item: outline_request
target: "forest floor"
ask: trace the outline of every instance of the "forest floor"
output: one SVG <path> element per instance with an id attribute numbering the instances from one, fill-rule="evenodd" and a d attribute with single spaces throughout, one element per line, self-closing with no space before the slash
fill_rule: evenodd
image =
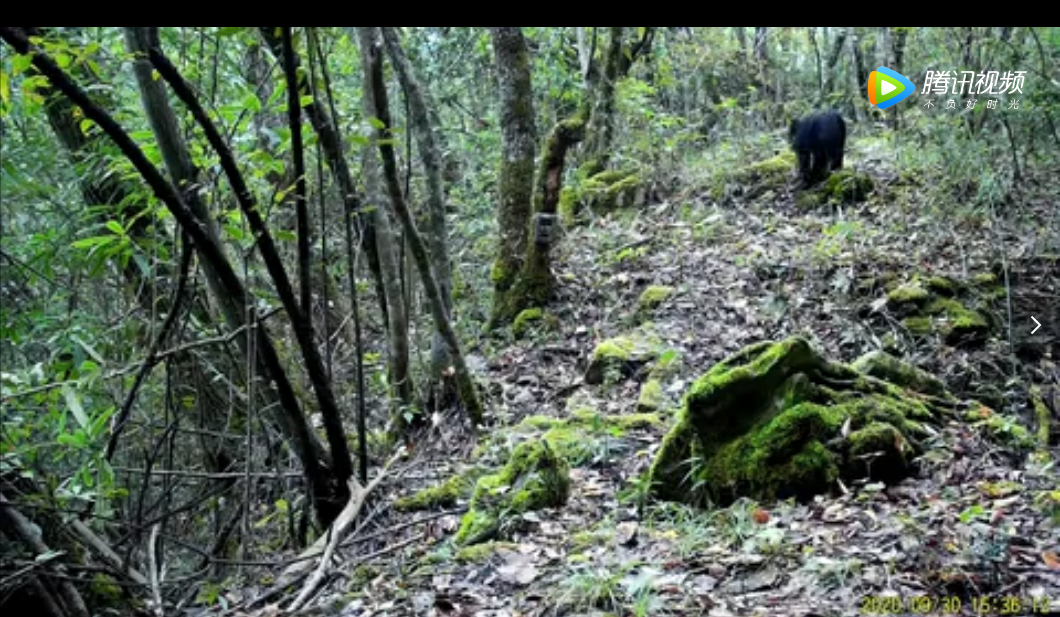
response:
<path id="1" fill-rule="evenodd" d="M 944 426 L 910 478 L 894 486 L 861 482 L 807 504 L 742 502 L 710 512 L 659 502 L 638 509 L 637 485 L 672 420 L 673 411 L 661 411 L 659 424 L 600 431 L 584 443 L 585 456 L 572 467 L 572 493 L 565 508 L 529 513 L 506 533 L 505 541 L 462 550 L 451 543 L 462 511 L 397 513 L 392 500 L 443 480 L 462 469 L 476 444 L 445 421 L 417 442 L 416 464 L 399 479 L 385 481 L 372 504 L 376 515 L 354 550 L 343 551 L 311 615 L 651 615 L 1060 614 L 1060 495 L 1055 448 L 1044 455 L 1010 449 L 982 428 L 955 422 Z M 1003 255 L 1013 271 L 1033 256 L 1058 249 L 1052 198 L 1034 199 L 1035 183 L 1029 182 L 1022 207 L 1002 222 L 953 207 L 953 216 L 940 216 L 916 187 L 889 173 L 871 146 L 855 144 L 848 161 L 877 180 L 877 192 L 865 203 L 838 211 L 827 206 L 812 212 L 797 210 L 790 179 L 751 200 L 716 204 L 705 191 L 689 186 L 636 212 L 622 212 L 567 231 L 556 261 L 561 294 L 549 311 L 558 318 L 556 328 L 509 344 L 476 364 L 491 384 L 489 445 L 483 458 L 501 463 L 510 443 L 527 435 L 515 428 L 526 416 L 568 417 L 574 407 L 616 416 L 636 413 L 642 374 L 596 387 L 582 383 L 587 360 L 596 343 L 642 325 L 637 298 L 647 284 L 673 286 L 677 292 L 649 315 L 654 330 L 680 358 L 679 368 L 662 384 L 673 409 L 690 383 L 721 359 L 751 343 L 803 333 L 829 358 L 847 362 L 876 347 L 889 331 L 907 360 L 936 373 L 961 397 L 989 385 L 1005 400 L 1005 411 L 1030 426 L 1026 389 L 1034 381 L 1055 394 L 1060 386 L 1051 341 L 1046 352 L 1012 367 L 1006 327 L 976 348 L 951 347 L 938 336 L 914 337 L 893 321 L 865 317 L 880 292 L 865 293 L 858 282 L 881 273 L 968 276 L 991 269 Z M 1023 312 L 1038 291 L 1029 288 L 1012 303 L 1015 332 L 1032 313 Z M 1022 280 L 1057 291 L 1056 271 Z"/>

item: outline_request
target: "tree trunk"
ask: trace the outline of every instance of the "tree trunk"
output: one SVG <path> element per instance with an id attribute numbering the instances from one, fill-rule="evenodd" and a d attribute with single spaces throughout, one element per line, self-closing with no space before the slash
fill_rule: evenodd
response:
<path id="1" fill-rule="evenodd" d="M 312 96 L 312 100 L 304 109 L 318 137 L 328 165 L 339 188 L 346 212 L 355 214 L 362 237 L 369 268 L 373 276 L 382 315 L 387 319 L 388 308 L 386 304 L 387 298 L 381 272 L 372 216 L 363 209 L 356 190 L 356 186 L 345 157 L 345 152 L 341 136 L 335 125 L 334 110 L 330 114 L 321 99 L 310 87 L 305 71 L 300 71 L 299 92 L 300 97 Z M 259 27 L 259 32 L 275 58 L 282 58 L 282 42 L 276 27 Z M 295 58 L 296 68 L 301 65 L 296 53 Z"/>
<path id="2" fill-rule="evenodd" d="M 586 130 L 586 119 L 580 114 L 571 119 L 560 122 L 553 129 L 547 141 L 537 175 L 534 199 L 535 212 L 546 221 L 555 221 L 560 194 L 567 151 L 585 138 Z M 553 295 L 555 282 L 552 272 L 550 252 L 553 238 L 539 237 L 541 230 L 535 230 L 534 241 L 528 243 L 526 258 L 513 291 L 513 297 L 523 299 L 526 304 L 521 308 L 543 307 Z"/>
<path id="3" fill-rule="evenodd" d="M 737 53 L 738 59 L 742 62 L 746 61 L 747 53 L 747 41 L 745 31 L 743 27 L 733 27 L 733 30 L 737 44 Z"/>
<path id="4" fill-rule="evenodd" d="M 837 33 L 825 66 L 825 84 L 824 88 L 825 96 L 829 95 L 835 82 L 835 68 L 842 53 L 847 36 L 846 32 L 840 30 Z"/>
<path id="5" fill-rule="evenodd" d="M 768 27 L 755 27 L 754 44 L 754 54 L 756 66 L 756 75 L 759 86 L 763 92 L 763 98 L 767 100 L 772 100 L 772 88 L 770 84 L 769 56 L 768 41 Z"/>
<path id="6" fill-rule="evenodd" d="M 510 321 L 518 311 L 519 299 L 510 297 L 513 286 L 522 267 L 526 251 L 533 197 L 534 163 L 536 148 L 536 132 L 531 81 L 531 64 L 525 40 L 519 27 L 490 27 L 501 101 L 501 130 L 503 154 L 500 167 L 498 217 L 499 243 L 491 274 L 494 290 L 491 328 Z"/>
<path id="7" fill-rule="evenodd" d="M 862 56 L 860 37 L 855 27 L 848 27 L 848 38 L 850 43 L 851 53 L 851 79 L 853 82 L 853 91 L 851 99 L 853 106 L 855 118 L 856 122 L 862 122 L 864 118 L 859 96 L 862 87 L 867 87 L 867 77 L 864 73 L 864 68 Z"/>
<path id="8" fill-rule="evenodd" d="M 33 65 L 59 89 L 83 110 L 86 118 L 96 123 L 117 145 L 147 182 L 184 230 L 192 237 L 204 263 L 209 262 L 224 286 L 224 292 L 233 297 L 235 305 L 243 306 L 246 296 L 242 282 L 235 273 L 219 245 L 207 231 L 203 221 L 192 212 L 177 192 L 146 157 L 143 152 L 115 120 L 88 97 L 47 54 L 31 44 L 25 34 L 17 28 L 0 27 L 0 36 L 19 53 L 31 55 Z M 254 329 L 262 362 L 275 382 L 283 405 L 281 416 L 293 446 L 307 468 L 307 475 L 311 481 L 321 479 L 326 468 L 320 464 L 327 459 L 312 451 L 314 442 L 280 362 L 270 341 L 259 329 Z M 318 510 L 327 511 L 327 505 L 318 503 Z"/>
<path id="9" fill-rule="evenodd" d="M 448 237 L 444 198 L 443 158 L 437 142 L 429 111 L 432 107 L 429 94 L 416 77 L 400 43 L 396 30 L 392 27 L 381 27 L 381 33 L 388 55 L 405 92 L 409 107 L 409 123 L 416 138 L 426 179 L 429 232 L 426 237 L 443 300 L 448 314 L 452 317 L 452 271 L 449 254 Z M 431 357 L 432 375 L 436 385 L 452 383 L 444 377 L 451 363 L 451 355 L 440 329 L 436 327 L 432 339 L 432 352 Z M 443 395 L 442 400 L 449 399 Z"/>
<path id="10" fill-rule="evenodd" d="M 53 552 L 42 538 L 38 528 L 17 509 L 4 495 L 0 493 L 0 529 L 5 537 L 16 540 L 26 548 L 28 553 L 38 558 Z M 51 606 L 62 605 L 61 614 L 70 617 L 89 617 L 90 613 L 81 596 L 71 580 L 71 575 L 66 572 L 66 567 L 56 566 L 59 576 L 54 579 L 56 592 L 53 596 L 44 588 L 45 597 L 44 602 L 50 601 Z M 46 587 L 42 581 L 41 586 Z"/>
<path id="11" fill-rule="evenodd" d="M 397 236 L 391 225 L 383 204 L 386 200 L 384 191 L 380 187 L 380 172 L 377 153 L 367 147 L 363 152 L 363 178 L 366 194 L 366 202 L 372 209 L 371 215 L 375 232 L 380 267 L 388 306 L 387 322 L 388 345 L 388 384 L 390 389 L 392 428 L 394 435 L 400 435 L 404 433 L 406 423 L 404 414 L 409 411 L 413 401 L 409 372 L 409 342 L 408 313 L 403 292 L 401 270 L 398 259 Z M 365 90 L 364 108 L 368 117 L 372 117 L 370 104 Z"/>
<path id="12" fill-rule="evenodd" d="M 391 122 L 377 32 L 374 28 L 360 27 L 358 31 L 365 77 L 363 86 L 372 103 L 372 115 L 379 120 L 381 125 L 377 130 L 377 144 L 384 171 L 384 177 L 392 209 L 402 224 L 431 307 L 436 326 L 440 329 L 452 353 L 459 393 L 473 427 L 479 427 L 483 422 L 482 407 L 444 303 L 436 275 L 432 270 L 432 261 L 427 247 L 406 204 L 399 182 L 396 159 L 392 142 Z"/>
<path id="13" fill-rule="evenodd" d="M 590 96 L 592 106 L 588 149 L 590 158 L 584 169 L 589 176 L 607 169 L 610 161 L 610 151 L 613 139 L 615 119 L 615 90 L 618 80 L 622 77 L 624 64 L 623 27 L 611 27 L 608 45 L 603 61 L 603 71 L 594 85 L 593 91 Z"/>

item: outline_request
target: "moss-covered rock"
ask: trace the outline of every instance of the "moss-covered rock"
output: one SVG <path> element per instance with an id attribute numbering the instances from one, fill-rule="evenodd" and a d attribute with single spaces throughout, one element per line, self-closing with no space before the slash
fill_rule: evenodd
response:
<path id="1" fill-rule="evenodd" d="M 412 511 L 453 507 L 460 501 L 469 497 L 475 484 L 476 479 L 485 474 L 485 469 L 475 467 L 457 474 L 436 485 L 428 487 L 408 496 L 397 499 L 394 504 L 395 509 L 399 511 Z"/>
<path id="2" fill-rule="evenodd" d="M 1019 420 L 1010 416 L 998 413 L 988 407 L 980 405 L 965 411 L 964 417 L 972 426 L 983 430 L 997 440 L 1017 448 L 1032 448 L 1036 445 L 1035 438 L 1028 429 L 1020 424 Z"/>
<path id="3" fill-rule="evenodd" d="M 661 382 L 657 379 L 650 379 L 642 385 L 638 399 L 637 406 L 638 412 L 651 412 L 658 411 L 666 407 L 668 403 Z"/>
<path id="4" fill-rule="evenodd" d="M 917 281 L 912 281 L 900 285 L 888 293 L 887 299 L 888 307 L 893 310 L 898 311 L 908 310 L 910 306 L 915 307 L 922 306 L 930 300 L 931 296 L 930 292 Z"/>
<path id="5" fill-rule="evenodd" d="M 938 397 L 946 397 L 950 396 L 941 380 L 924 370 L 902 361 L 882 351 L 873 351 L 865 354 L 852 363 L 852 368 L 864 374 L 890 382 L 904 388 Z"/>
<path id="6" fill-rule="evenodd" d="M 969 284 L 950 277 L 936 276 L 921 277 L 916 275 L 906 282 L 890 284 L 885 304 L 891 313 L 901 318 L 910 334 L 920 337 L 938 334 L 950 345 L 981 342 L 987 338 L 992 327 L 988 312 L 984 312 L 983 307 L 988 307 L 994 298 L 977 283 Z"/>
<path id="7" fill-rule="evenodd" d="M 506 519 L 529 511 L 564 506 L 569 496 L 570 486 L 569 465 L 563 457 L 557 456 L 545 439 L 537 439 L 517 445 L 506 464 L 498 473 L 485 476 L 477 481 L 468 511 L 464 516 L 455 539 L 458 544 L 467 545 L 489 540 L 499 534 Z"/>
<path id="8" fill-rule="evenodd" d="M 605 213 L 617 209 L 644 204 L 646 196 L 644 184 L 639 174 L 634 170 L 613 170 L 599 173 L 588 178 L 583 182 L 580 188 L 580 197 L 583 204 L 598 213 Z"/>
<path id="9" fill-rule="evenodd" d="M 664 350 L 662 341 L 647 329 L 641 328 L 627 335 L 617 337 L 603 341 L 597 345 L 592 354 L 585 375 L 585 381 L 589 384 L 602 384 L 607 372 L 614 372 L 622 376 L 628 376 L 659 357 Z"/>
<path id="10" fill-rule="evenodd" d="M 939 298 L 929 305 L 926 312 L 936 318 L 934 322 L 949 344 L 953 344 L 962 342 L 977 341 L 983 340 L 989 332 L 989 324 L 983 314 L 967 307 L 957 300 L 950 298 Z"/>
<path id="11" fill-rule="evenodd" d="M 512 333 L 517 338 L 521 338 L 536 330 L 546 330 L 558 326 L 556 318 L 542 309 L 537 307 L 525 309 L 518 314 L 512 324 Z"/>
<path id="12" fill-rule="evenodd" d="M 778 342 L 762 342 L 748 347 L 711 368 L 687 392 L 675 426 L 668 432 L 649 472 L 653 494 L 663 499 L 695 503 L 706 501 L 727 503 L 741 496 L 762 500 L 791 497 L 806 499 L 831 489 L 838 478 L 848 482 L 865 477 L 892 483 L 908 474 L 910 460 L 922 451 L 921 442 L 930 434 L 925 424 L 935 423 L 941 413 L 949 413 L 960 406 L 931 375 L 884 354 L 871 354 L 854 363 L 863 370 L 824 359 L 804 340 L 797 337 Z"/>
<path id="13" fill-rule="evenodd" d="M 659 415 L 654 413 L 641 413 L 614 415 L 601 414 L 592 408 L 582 407 L 573 410 L 569 418 L 557 418 L 541 415 L 527 416 L 513 430 L 518 433 L 535 434 L 544 439 L 557 455 L 563 457 L 572 466 L 576 467 L 604 458 L 618 457 L 632 448 L 621 440 L 627 431 L 661 427 L 663 423 Z"/>
<path id="14" fill-rule="evenodd" d="M 675 292 L 674 287 L 658 285 L 651 285 L 644 289 L 638 300 L 638 309 L 643 312 L 650 312 L 659 306 L 669 298 Z"/>
<path id="15" fill-rule="evenodd" d="M 1046 404 L 1039 385 L 1033 385 L 1030 390 L 1030 396 L 1038 429 L 1036 433 L 1040 447 L 1044 448 L 1048 447 L 1050 443 L 1051 427 L 1051 421 L 1052 415 L 1049 408 Z"/>
<path id="16" fill-rule="evenodd" d="M 787 150 L 772 157 L 745 165 L 723 170 L 712 179 L 709 191 L 713 199 L 720 200 L 727 195 L 740 196 L 746 199 L 753 199 L 777 190 L 785 184 L 796 162 L 795 154 Z"/>

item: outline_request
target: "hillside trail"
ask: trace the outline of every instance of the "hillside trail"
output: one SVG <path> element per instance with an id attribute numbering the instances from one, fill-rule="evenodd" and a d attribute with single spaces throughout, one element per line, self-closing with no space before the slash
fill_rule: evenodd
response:
<path id="1" fill-rule="evenodd" d="M 595 219 L 567 231 L 557 252 L 558 297 L 549 308 L 555 327 L 503 345 L 496 354 L 475 360 L 490 382 L 490 428 L 478 453 L 499 463 L 518 432 L 507 432 L 529 417 L 568 418 L 573 409 L 591 409 L 607 417 L 636 414 L 643 374 L 589 386 L 582 381 L 587 359 L 596 343 L 647 324 L 677 357 L 676 368 L 664 382 L 660 423 L 601 429 L 584 440 L 581 459 L 572 468 L 572 494 L 566 508 L 528 513 L 505 533 L 506 540 L 463 549 L 450 543 L 460 520 L 461 504 L 446 512 L 399 513 L 386 504 L 465 469 L 474 443 L 440 425 L 418 441 L 417 466 L 398 481 L 386 483 L 365 538 L 341 554 L 333 579 L 305 615 L 887 615 L 1060 614 L 1060 509 L 1055 448 L 1037 457 L 1008 448 L 981 429 L 961 423 L 946 424 L 912 477 L 894 486 L 862 482 L 805 504 L 740 502 L 711 512 L 666 503 L 639 507 L 639 477 L 646 470 L 688 385 L 717 361 L 753 342 L 802 334 L 828 357 L 846 362 L 880 346 L 883 333 L 864 316 L 880 295 L 860 283 L 883 273 L 966 276 L 992 269 L 1004 250 L 1010 268 L 1056 247 L 1057 238 L 1042 232 L 1050 217 L 1048 200 L 1037 201 L 1009 220 L 971 214 L 960 204 L 927 204 L 920 189 L 887 170 L 878 149 L 853 141 L 847 164 L 876 177 L 877 193 L 865 203 L 806 211 L 796 208 L 790 177 L 751 200 L 717 203 L 705 188 L 687 187 L 671 192 L 667 200 Z M 961 394 L 989 384 L 1006 391 L 1006 413 L 1026 412 L 1026 391 L 996 376 L 1011 361 L 1003 331 L 977 347 L 951 346 L 942 337 L 914 336 L 895 328 L 905 359 L 936 373 Z M 1060 387 L 1049 340 L 1045 355 L 1023 361 L 1022 373 Z M 672 286 L 674 294 L 647 315 L 638 310 L 638 297 L 648 285 Z M 1047 270 L 1034 283 L 1056 285 L 1056 273 Z"/>

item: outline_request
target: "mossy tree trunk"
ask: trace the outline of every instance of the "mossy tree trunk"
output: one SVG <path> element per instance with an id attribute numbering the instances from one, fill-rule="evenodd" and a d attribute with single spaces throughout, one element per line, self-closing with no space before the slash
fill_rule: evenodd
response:
<path id="1" fill-rule="evenodd" d="M 424 169 L 427 191 L 427 214 L 429 229 L 425 236 L 432 259 L 442 298 L 448 314 L 452 317 L 452 270 L 449 253 L 443 177 L 443 158 L 431 119 L 429 93 L 414 74 L 413 69 L 402 48 L 396 29 L 392 27 L 382 27 L 381 32 L 386 50 L 408 102 L 410 126 L 417 141 L 420 159 Z M 450 386 L 453 382 L 445 377 L 447 370 L 451 365 L 451 353 L 440 330 L 436 326 L 432 339 L 431 367 L 434 387 L 441 387 L 441 396 L 436 398 L 441 405 L 455 394 Z"/>
<path id="2" fill-rule="evenodd" d="M 603 71 L 589 70 L 588 89 L 586 103 L 591 106 L 591 121 L 588 140 L 588 161 L 583 170 L 590 176 L 607 169 L 610 161 L 615 125 L 616 88 L 618 81 L 627 76 L 637 58 L 646 54 L 650 51 L 656 29 L 655 27 L 646 27 L 641 29 L 641 36 L 635 44 L 627 45 L 624 41 L 626 27 L 611 27 L 607 47 L 603 55 Z"/>
<path id="3" fill-rule="evenodd" d="M 526 253 L 532 206 L 534 178 L 534 161 L 536 153 L 536 131 L 532 92 L 531 64 L 526 42 L 519 27 L 491 27 L 490 31 L 500 92 L 502 147 L 503 151 L 499 175 L 499 202 L 497 211 L 499 239 L 496 258 L 491 271 L 494 293 L 491 326 L 496 327 L 511 320 L 518 311 L 512 312 L 513 302 L 511 296 Z"/>
<path id="4" fill-rule="evenodd" d="M 547 141 L 537 175 L 534 199 L 535 212 L 554 219 L 559 201 L 567 152 L 584 139 L 586 131 L 586 120 L 580 115 L 559 123 L 554 127 Z M 526 257 L 509 299 L 509 314 L 516 315 L 525 309 L 544 306 L 554 294 L 555 282 L 551 267 L 551 241 L 539 242 L 532 238 L 527 245 Z M 536 235 L 531 231 L 530 236 Z"/>
<path id="5" fill-rule="evenodd" d="M 391 207 L 402 225 L 423 284 L 436 326 L 441 332 L 451 351 L 458 391 L 473 426 L 477 427 L 483 423 L 482 408 L 472 379 L 446 308 L 436 274 L 432 270 L 432 260 L 427 246 L 417 228 L 401 189 L 393 143 L 392 126 L 384 78 L 378 30 L 373 27 L 359 27 L 358 31 L 363 59 L 364 75 L 363 86 L 367 97 L 371 102 L 371 114 L 379 121 L 376 142 L 383 165 L 384 178 Z"/>
<path id="6" fill-rule="evenodd" d="M 585 170 L 588 175 L 593 175 L 606 169 L 610 160 L 610 147 L 613 139 L 615 100 L 615 88 L 620 75 L 623 48 L 622 39 L 625 29 L 621 27 L 611 27 L 608 45 L 603 56 L 603 70 L 591 72 L 590 90 L 586 95 L 588 99 L 587 103 L 591 106 L 591 124 L 588 148 L 589 158 Z"/>

